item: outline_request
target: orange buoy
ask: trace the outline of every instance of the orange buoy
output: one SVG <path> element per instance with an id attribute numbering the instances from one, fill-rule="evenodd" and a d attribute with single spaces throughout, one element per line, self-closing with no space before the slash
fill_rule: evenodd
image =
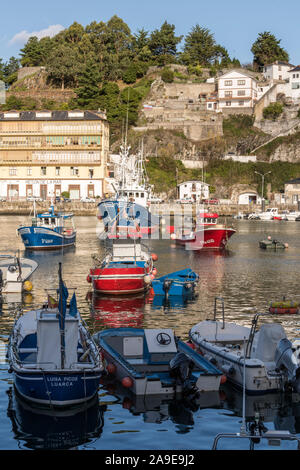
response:
<path id="1" fill-rule="evenodd" d="M 158 259 L 158 257 L 156 253 L 152 253 L 151 256 L 153 261 L 157 261 Z"/>
<path id="2" fill-rule="evenodd" d="M 107 366 L 107 372 L 112 375 L 114 375 L 116 372 L 116 366 L 114 364 L 110 363 Z"/>
<path id="3" fill-rule="evenodd" d="M 224 384 L 227 380 L 227 379 L 226 375 L 223 374 L 221 377 L 221 382 L 219 383 Z"/>
<path id="4" fill-rule="evenodd" d="M 124 377 L 121 382 L 124 387 L 128 388 L 132 387 L 133 383 L 132 379 L 129 377 Z"/>

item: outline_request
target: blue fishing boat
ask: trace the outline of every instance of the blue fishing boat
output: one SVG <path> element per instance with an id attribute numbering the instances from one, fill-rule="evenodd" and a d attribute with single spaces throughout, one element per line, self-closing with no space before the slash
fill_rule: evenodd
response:
<path id="1" fill-rule="evenodd" d="M 188 268 L 186 269 L 180 270 L 160 277 L 156 279 L 152 280 L 152 287 L 155 295 L 164 296 L 190 296 L 194 294 L 195 287 L 199 280 L 199 276 L 192 269 Z"/>
<path id="2" fill-rule="evenodd" d="M 171 396 L 195 394 L 202 391 L 211 391 L 219 389 L 222 373 L 213 365 L 174 335 L 172 329 L 164 329 L 115 328 L 101 331 L 93 336 L 99 346 L 106 363 L 106 369 L 108 373 L 113 375 L 124 386 L 136 395 L 160 395 L 165 394 Z"/>
<path id="3" fill-rule="evenodd" d="M 101 201 L 98 205 L 98 213 L 97 218 L 102 224 L 99 235 L 99 239 L 116 238 L 126 238 L 130 237 L 135 238 L 148 238 L 159 229 L 160 217 L 151 213 L 147 208 L 134 202 L 115 199 L 116 200 L 107 200 Z"/>
<path id="4" fill-rule="evenodd" d="M 30 311 L 17 317 L 10 336 L 8 351 L 10 370 L 14 375 L 14 384 L 17 391 L 22 397 L 33 403 L 57 407 L 76 405 L 86 402 L 94 397 L 98 390 L 100 378 L 102 374 L 103 367 L 97 346 L 88 331 L 81 318 L 77 308 L 75 291 L 68 306 L 68 291 L 61 277 L 61 263 L 59 263 L 59 287 L 56 298 L 48 294 L 48 301 L 39 309 Z"/>
<path id="5" fill-rule="evenodd" d="M 73 213 L 66 214 L 58 212 L 55 212 L 53 204 L 47 212 L 36 214 L 34 206 L 34 216 L 32 219 L 31 225 L 18 227 L 18 235 L 20 235 L 26 249 L 36 250 L 57 249 L 74 245 L 76 240 L 76 231 L 73 220 Z"/>

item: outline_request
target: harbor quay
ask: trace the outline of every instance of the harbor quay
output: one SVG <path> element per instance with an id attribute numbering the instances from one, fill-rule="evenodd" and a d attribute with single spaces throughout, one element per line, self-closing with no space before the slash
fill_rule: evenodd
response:
<path id="1" fill-rule="evenodd" d="M 182 204 L 171 202 L 169 203 L 155 203 L 150 206 L 151 212 L 157 215 L 164 216 L 174 216 L 175 214 L 189 216 L 195 216 L 199 207 L 209 212 L 217 212 L 220 217 L 224 216 L 233 217 L 239 214 L 247 214 L 261 211 L 261 206 L 256 204 L 219 204 L 206 206 L 194 203 Z M 69 202 L 65 202 L 55 203 L 57 210 L 71 212 L 76 216 L 87 216 L 96 215 L 97 211 L 97 202 L 81 202 L 74 199 Z M 0 215 L 31 215 L 33 208 L 32 202 L 21 200 L 14 200 L 10 201 L 0 201 Z M 42 211 L 48 208 L 51 202 L 47 200 L 38 202 L 37 209 Z M 279 210 L 294 210 L 294 206 L 277 205 Z"/>

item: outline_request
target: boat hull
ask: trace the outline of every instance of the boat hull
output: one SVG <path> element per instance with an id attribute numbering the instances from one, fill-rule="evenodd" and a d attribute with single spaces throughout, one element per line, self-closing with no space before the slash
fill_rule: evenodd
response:
<path id="1" fill-rule="evenodd" d="M 136 294 L 145 291 L 150 286 L 145 281 L 145 275 L 149 273 L 149 267 L 147 270 L 143 267 L 138 267 L 136 266 L 131 268 L 98 268 L 90 270 L 90 278 L 91 278 L 94 291 L 98 293 L 115 295 L 130 294 Z"/>
<path id="2" fill-rule="evenodd" d="M 98 390 L 101 374 L 101 370 L 88 370 L 77 372 L 70 371 L 54 372 L 41 371 L 37 372 L 27 371 L 23 369 L 13 369 L 15 377 L 15 386 L 19 394 L 26 399 L 34 403 L 55 406 L 68 406 L 85 402 L 94 397 Z"/>
<path id="3" fill-rule="evenodd" d="M 64 234 L 59 233 L 54 230 L 43 227 L 23 227 L 18 229 L 18 232 L 21 237 L 23 242 L 26 249 L 35 250 L 61 249 L 60 248 L 74 245 L 76 241 L 76 230 L 70 233 Z"/>
<path id="4" fill-rule="evenodd" d="M 196 232 L 193 239 L 184 238 L 184 237 L 176 239 L 176 243 L 180 245 L 184 245 L 186 250 L 221 250 L 225 248 L 228 241 L 231 237 L 236 231 L 232 228 L 220 227 L 208 227 L 203 230 L 200 230 Z"/>

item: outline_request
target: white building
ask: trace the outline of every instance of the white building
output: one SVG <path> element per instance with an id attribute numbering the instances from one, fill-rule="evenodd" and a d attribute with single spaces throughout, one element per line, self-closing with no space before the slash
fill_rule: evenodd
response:
<path id="1" fill-rule="evenodd" d="M 261 204 L 261 198 L 256 192 L 252 191 L 247 191 L 238 195 L 238 204 L 242 205 L 251 204 Z"/>
<path id="2" fill-rule="evenodd" d="M 286 62 L 280 61 L 275 61 L 274 63 L 265 65 L 263 70 L 263 74 L 266 79 L 271 81 L 278 80 L 289 80 L 290 77 L 289 72 L 291 69 L 295 67 L 295 66 Z"/>
<path id="3" fill-rule="evenodd" d="M 178 185 L 178 195 L 179 199 L 192 199 L 195 201 L 199 202 L 203 199 L 205 199 L 209 198 L 209 186 L 207 183 L 199 181 L 187 181 Z"/>
<path id="4" fill-rule="evenodd" d="M 241 72 L 236 70 L 232 70 L 219 77 L 218 82 L 218 92 L 219 110 L 235 108 L 253 108 L 254 105 L 257 99 L 257 83 L 256 79 L 246 72 Z"/>
<path id="5" fill-rule="evenodd" d="M 289 70 L 289 78 L 290 76 L 289 83 L 289 94 L 285 93 L 292 98 L 294 100 L 296 100 L 300 98 L 300 67 L 299 65 Z"/>

